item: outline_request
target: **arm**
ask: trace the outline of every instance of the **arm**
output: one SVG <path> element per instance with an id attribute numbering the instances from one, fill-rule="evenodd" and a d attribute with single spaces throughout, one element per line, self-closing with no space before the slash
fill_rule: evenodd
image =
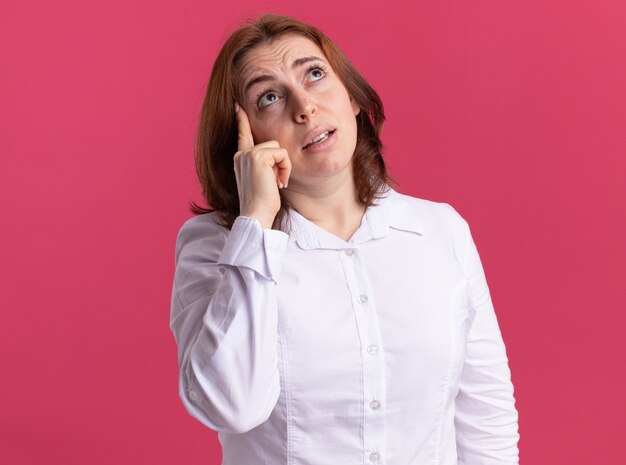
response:
<path id="1" fill-rule="evenodd" d="M 206 426 L 217 431 L 240 433 L 247 431 L 264 422 L 270 415 L 279 397 L 280 389 L 277 355 L 277 318 L 276 281 L 280 271 L 288 237 L 285 233 L 269 229 L 263 230 L 256 219 L 240 216 L 236 220 L 230 232 L 205 218 L 200 221 L 194 218 L 183 225 L 177 238 L 175 275 L 173 287 L 170 326 L 179 348 L 179 394 L 187 411 Z"/>
<path id="2" fill-rule="evenodd" d="M 457 448 L 460 465 L 489 465 L 518 464 L 518 414 L 516 408 L 507 356 L 481 262 L 467 223 L 463 220 L 466 239 L 465 268 L 469 281 L 470 296 L 474 317 L 468 332 L 465 362 L 455 403 L 455 423 L 457 439 Z"/>

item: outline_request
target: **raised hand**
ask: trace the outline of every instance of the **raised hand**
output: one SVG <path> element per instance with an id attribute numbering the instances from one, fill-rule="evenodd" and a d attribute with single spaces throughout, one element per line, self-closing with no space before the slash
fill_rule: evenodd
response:
<path id="1" fill-rule="evenodd" d="M 291 163 L 286 149 L 281 148 L 278 142 L 274 140 L 263 142 L 255 145 L 251 131 L 248 116 L 244 109 L 235 102 L 235 108 L 238 127 L 238 150 L 234 156 L 234 166 L 240 204 L 240 215 L 255 218 L 261 223 L 262 228 L 267 229 L 271 228 L 274 219 L 280 208 L 280 197 L 278 189 L 286 187 L 291 171 Z"/>

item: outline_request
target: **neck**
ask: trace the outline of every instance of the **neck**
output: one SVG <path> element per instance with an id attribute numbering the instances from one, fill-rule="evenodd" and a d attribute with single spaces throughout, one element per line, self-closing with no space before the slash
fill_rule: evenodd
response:
<path id="1" fill-rule="evenodd" d="M 323 228 L 345 239 L 349 238 L 354 231 L 359 227 L 366 207 L 358 199 L 352 174 L 350 173 L 340 179 L 334 177 L 314 185 L 301 185 L 297 183 L 290 184 L 283 194 L 293 208 L 305 218 Z"/>

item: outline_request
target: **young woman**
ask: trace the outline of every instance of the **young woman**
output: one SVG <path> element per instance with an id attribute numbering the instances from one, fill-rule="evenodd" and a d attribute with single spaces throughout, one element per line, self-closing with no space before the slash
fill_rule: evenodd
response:
<path id="1" fill-rule="evenodd" d="M 482 268 L 468 225 L 450 205 L 411 197 L 392 190 L 382 155 L 379 135 L 384 119 L 381 99 L 333 42 L 317 29 L 289 17 L 266 15 L 232 33 L 218 55 L 209 81 L 198 134 L 196 166 L 209 210 L 193 205 L 195 216 L 183 225 L 178 236 L 170 325 L 179 347 L 180 395 L 187 412 L 220 434 L 224 465 L 337 464 L 518 464 L 518 419 L 505 349 Z"/>

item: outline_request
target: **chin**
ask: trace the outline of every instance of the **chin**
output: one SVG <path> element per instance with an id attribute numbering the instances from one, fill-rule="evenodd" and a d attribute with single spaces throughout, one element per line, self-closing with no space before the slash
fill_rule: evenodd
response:
<path id="1" fill-rule="evenodd" d="M 307 181 L 302 181 L 306 183 L 313 183 L 340 175 L 352 175 L 352 158 L 344 159 L 333 159 L 330 157 L 314 166 L 310 167 L 306 175 Z"/>

